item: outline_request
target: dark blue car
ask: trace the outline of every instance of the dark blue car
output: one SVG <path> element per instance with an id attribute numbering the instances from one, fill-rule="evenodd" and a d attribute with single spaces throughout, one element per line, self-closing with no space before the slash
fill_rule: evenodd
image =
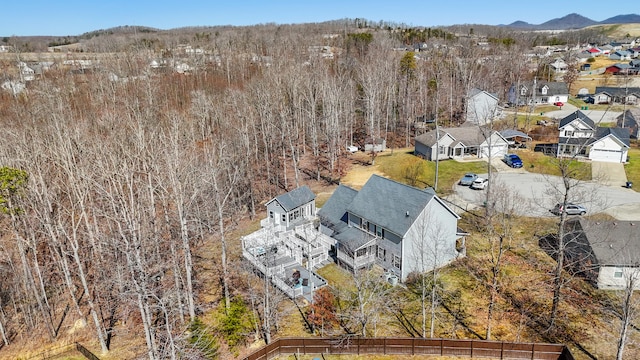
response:
<path id="1" fill-rule="evenodd" d="M 524 165 L 518 155 L 512 154 L 505 154 L 503 160 L 507 165 L 513 168 L 520 168 Z"/>

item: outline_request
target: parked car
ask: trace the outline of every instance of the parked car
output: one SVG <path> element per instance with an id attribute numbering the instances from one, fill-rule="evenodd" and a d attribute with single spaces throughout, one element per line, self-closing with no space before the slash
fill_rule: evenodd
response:
<path id="1" fill-rule="evenodd" d="M 554 102 L 553 105 L 560 107 L 562 107 L 564 104 L 565 103 L 559 102 Z"/>
<path id="2" fill-rule="evenodd" d="M 480 190 L 485 189 L 488 184 L 488 179 L 479 177 L 477 178 L 476 178 L 470 186 L 471 189 Z"/>
<path id="3" fill-rule="evenodd" d="M 474 173 L 467 173 L 461 179 L 460 178 L 459 185 L 466 186 L 470 186 L 478 177 L 478 175 Z"/>
<path id="4" fill-rule="evenodd" d="M 524 165 L 518 155 L 514 154 L 505 154 L 503 160 L 507 165 L 513 168 L 520 168 Z"/>
<path id="5" fill-rule="evenodd" d="M 556 204 L 554 208 L 549 211 L 555 215 L 559 215 L 563 212 L 567 214 L 568 215 L 584 215 L 587 211 L 587 210 L 584 206 L 571 203 L 567 203 L 566 208 L 563 208 L 562 204 Z"/>
<path id="6" fill-rule="evenodd" d="M 349 146 L 347 146 L 347 151 L 351 153 L 354 153 L 358 151 L 358 147 L 353 145 Z"/>

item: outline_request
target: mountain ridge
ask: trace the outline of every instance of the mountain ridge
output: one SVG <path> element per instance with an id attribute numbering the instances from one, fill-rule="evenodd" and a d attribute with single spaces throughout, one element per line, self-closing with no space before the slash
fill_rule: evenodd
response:
<path id="1" fill-rule="evenodd" d="M 572 13 L 562 17 L 552 19 L 540 24 L 531 24 L 525 21 L 519 20 L 507 25 L 501 25 L 499 26 L 519 29 L 536 30 L 562 30 L 579 29 L 594 25 L 617 24 L 636 23 L 640 23 L 640 15 L 636 14 L 627 14 L 614 16 L 601 21 L 596 21 L 576 13 Z"/>

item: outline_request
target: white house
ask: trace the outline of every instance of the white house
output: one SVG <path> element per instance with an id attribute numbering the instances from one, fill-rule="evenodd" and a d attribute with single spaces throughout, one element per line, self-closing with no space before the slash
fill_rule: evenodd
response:
<path id="1" fill-rule="evenodd" d="M 499 105 L 499 100 L 497 96 L 486 91 L 474 88 L 470 92 L 468 95 L 466 105 L 466 121 L 475 124 L 485 125 L 500 116 L 502 109 Z"/>
<path id="2" fill-rule="evenodd" d="M 508 98 L 509 103 L 521 105 L 529 104 L 538 105 L 553 104 L 559 102 L 565 103 L 568 102 L 569 96 L 569 91 L 565 82 L 550 82 L 534 80 L 532 83 L 523 83 L 517 86 L 513 85 L 512 86 L 509 91 Z"/>
<path id="3" fill-rule="evenodd" d="M 585 114 L 578 110 L 564 118 L 560 121 L 559 128 L 559 140 L 557 150 L 557 157 L 570 157 L 585 158 L 595 161 L 623 163 L 627 161 L 628 150 L 630 146 L 629 137 L 629 131 L 624 128 L 597 127 L 593 121 Z"/>
<path id="4" fill-rule="evenodd" d="M 485 127 L 477 126 L 464 126 L 456 128 L 438 128 L 439 138 L 436 140 L 436 131 L 430 131 L 415 138 L 415 147 L 414 154 L 425 158 L 430 161 L 470 157 L 484 158 L 490 155 L 494 158 L 500 158 L 508 152 L 508 141 L 498 132 Z"/>
<path id="5" fill-rule="evenodd" d="M 463 234 L 459 232 L 457 225 L 459 216 L 431 191 L 412 187 L 374 174 L 359 191 L 343 185 L 339 186 L 318 213 L 321 225 L 321 232 L 336 239 L 337 261 L 343 266 L 353 271 L 369 267 L 374 264 L 381 266 L 387 274 L 394 274 L 400 281 L 405 281 L 410 273 L 428 271 L 445 265 L 460 256 L 463 251 Z"/>

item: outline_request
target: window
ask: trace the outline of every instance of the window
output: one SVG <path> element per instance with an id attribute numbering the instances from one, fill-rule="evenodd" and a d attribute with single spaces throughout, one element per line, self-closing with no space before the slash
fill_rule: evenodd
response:
<path id="1" fill-rule="evenodd" d="M 272 220 L 274 217 L 274 212 L 272 211 L 269 212 L 269 216 Z"/>
<path id="2" fill-rule="evenodd" d="M 392 264 L 395 268 L 400 269 L 401 267 L 401 260 L 399 256 L 394 254 L 393 256 L 392 263 Z"/>
<path id="3" fill-rule="evenodd" d="M 286 214 L 282 214 L 281 219 L 284 224 L 286 221 Z"/>
<path id="4" fill-rule="evenodd" d="M 376 225 L 376 234 L 377 236 L 382 238 L 384 235 L 384 229 L 381 227 Z"/>
<path id="5" fill-rule="evenodd" d="M 444 146 L 439 146 L 439 154 L 444 154 L 442 155 L 446 154 L 446 147 Z"/>
<path id="6" fill-rule="evenodd" d="M 569 130 L 565 130 L 565 135 L 566 137 L 570 137 L 573 136 L 574 132 Z"/>
<path id="7" fill-rule="evenodd" d="M 383 247 L 378 246 L 377 250 L 377 254 L 378 258 L 384 261 L 386 261 L 386 249 L 382 248 Z"/>
<path id="8" fill-rule="evenodd" d="M 356 257 L 361 257 L 366 255 L 367 254 L 367 250 L 368 249 L 365 248 L 357 250 L 356 255 Z"/>
<path id="9" fill-rule="evenodd" d="M 541 93 L 545 95 L 547 94 L 548 87 L 546 86 L 545 86 L 541 89 Z"/>
<path id="10" fill-rule="evenodd" d="M 621 269 L 616 269 L 614 272 L 614 278 L 621 278 L 623 277 L 623 273 Z"/>
<path id="11" fill-rule="evenodd" d="M 527 91 L 528 90 L 524 87 L 522 87 L 520 91 L 520 95 L 524 96 L 525 94 L 526 96 Z"/>

